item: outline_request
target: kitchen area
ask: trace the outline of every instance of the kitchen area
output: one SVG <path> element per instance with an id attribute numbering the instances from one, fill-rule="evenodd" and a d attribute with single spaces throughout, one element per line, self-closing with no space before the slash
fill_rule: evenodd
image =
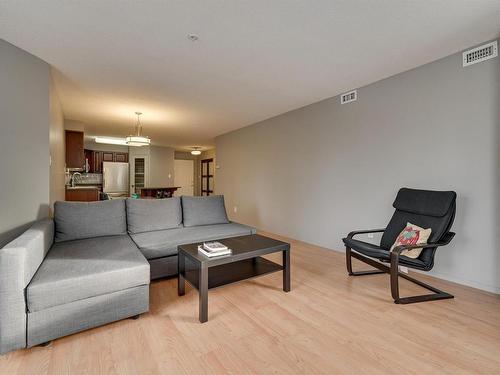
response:
<path id="1" fill-rule="evenodd" d="M 86 202 L 111 199 L 122 199 L 127 197 L 144 198 L 165 198 L 173 196 L 178 187 L 174 186 L 173 166 L 174 150 L 167 147 L 152 146 L 140 147 L 131 147 L 97 143 L 92 139 L 86 138 L 83 131 L 71 130 L 65 130 L 66 154 L 65 199 L 69 201 L 82 201 Z"/>

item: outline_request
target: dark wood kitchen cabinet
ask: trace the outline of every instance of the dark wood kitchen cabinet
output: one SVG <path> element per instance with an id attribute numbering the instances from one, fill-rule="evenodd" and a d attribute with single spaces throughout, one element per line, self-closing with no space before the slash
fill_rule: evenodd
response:
<path id="1" fill-rule="evenodd" d="M 85 150 L 85 156 L 89 163 L 89 173 L 102 173 L 102 164 L 104 161 L 109 162 L 123 162 L 127 163 L 129 158 L 127 157 L 129 156 L 127 152 L 98 151 L 92 150 Z"/>
<path id="2" fill-rule="evenodd" d="M 102 161 L 103 163 L 102 156 L 102 152 L 96 151 L 92 151 L 94 155 L 93 158 L 93 172 L 91 173 L 102 173 Z"/>
<path id="3" fill-rule="evenodd" d="M 84 133 L 76 131 L 68 131 L 68 129 L 65 133 L 66 147 L 66 167 L 73 169 L 84 169 L 85 164 L 84 145 Z"/>
<path id="4" fill-rule="evenodd" d="M 66 189 L 65 196 L 65 200 L 68 201 L 80 201 L 85 202 L 98 201 L 100 197 L 100 192 L 97 188 L 95 189 Z"/>
<path id="5" fill-rule="evenodd" d="M 114 161 L 117 162 L 128 162 L 128 153 L 122 152 L 115 152 L 114 155 Z"/>
<path id="6" fill-rule="evenodd" d="M 102 161 L 107 162 L 114 162 L 114 152 L 110 152 L 104 151 L 102 153 Z"/>

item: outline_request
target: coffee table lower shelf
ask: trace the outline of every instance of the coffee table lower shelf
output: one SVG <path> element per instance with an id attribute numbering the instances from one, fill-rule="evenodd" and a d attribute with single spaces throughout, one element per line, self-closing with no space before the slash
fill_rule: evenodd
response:
<path id="1" fill-rule="evenodd" d="M 262 257 L 254 257 L 256 258 L 247 259 L 235 262 L 212 267 L 208 270 L 208 289 L 213 289 L 222 286 L 250 279 L 283 270 L 283 266 Z M 186 270 L 184 276 L 185 280 L 199 291 L 199 272 L 197 268 L 192 270 Z"/>

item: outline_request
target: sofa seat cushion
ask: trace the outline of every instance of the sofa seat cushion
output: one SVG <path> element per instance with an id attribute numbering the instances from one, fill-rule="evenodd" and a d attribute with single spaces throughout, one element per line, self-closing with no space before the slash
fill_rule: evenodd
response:
<path id="1" fill-rule="evenodd" d="M 177 255 L 177 246 L 190 243 L 207 241 L 245 235 L 255 234 L 257 230 L 248 226 L 236 223 L 229 223 L 227 224 L 208 225 L 193 227 L 189 227 L 150 232 L 130 235 L 132 238 L 147 259 L 151 259 L 173 255 Z"/>
<path id="2" fill-rule="evenodd" d="M 150 283 L 150 271 L 149 264 L 127 234 L 121 236 L 110 236 L 58 243 L 54 244 L 27 288 L 27 303 L 29 312 L 39 311 L 51 307 L 68 303 L 87 298 L 106 294 Z"/>

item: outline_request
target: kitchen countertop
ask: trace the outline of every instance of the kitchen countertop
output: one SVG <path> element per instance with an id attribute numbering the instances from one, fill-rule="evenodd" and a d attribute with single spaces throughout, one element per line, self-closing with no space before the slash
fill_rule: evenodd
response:
<path id="1" fill-rule="evenodd" d="M 100 190 L 100 186 L 96 185 L 79 185 L 75 186 L 66 186 L 66 190 Z"/>
<path id="2" fill-rule="evenodd" d="M 173 186 L 175 187 L 148 187 L 136 188 L 139 190 L 154 190 L 171 189 L 178 189 L 181 187 L 177 187 Z"/>

